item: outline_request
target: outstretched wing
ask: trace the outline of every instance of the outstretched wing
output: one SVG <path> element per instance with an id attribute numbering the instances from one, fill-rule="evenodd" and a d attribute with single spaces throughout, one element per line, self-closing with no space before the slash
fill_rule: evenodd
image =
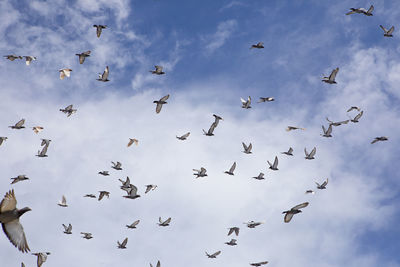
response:
<path id="1" fill-rule="evenodd" d="M 302 203 L 298 205 L 296 205 L 296 206 L 292 208 L 292 210 L 296 210 L 304 208 L 308 206 L 309 204 L 309 202 L 306 202 Z"/>
<path id="2" fill-rule="evenodd" d="M 392 26 L 387 33 L 390 35 L 392 34 L 394 30 L 394 26 Z"/>
<path id="3" fill-rule="evenodd" d="M 309 156 L 310 158 L 314 157 L 314 156 L 316 153 L 316 148 L 315 146 L 311 152 L 310 152 Z"/>
<path id="4" fill-rule="evenodd" d="M 289 223 L 291 220 L 294 214 L 292 213 L 286 213 L 285 218 L 284 216 L 284 221 L 285 223 Z"/>
<path id="5" fill-rule="evenodd" d="M 18 219 L 12 221 L 7 223 L 3 223 L 2 226 L 4 232 L 8 238 L 10 242 L 22 252 L 27 252 L 31 250 L 28 246 L 23 228 Z"/>
<path id="6" fill-rule="evenodd" d="M 234 162 L 229 171 L 229 172 L 233 173 L 236 167 L 236 162 Z"/>
<path id="7" fill-rule="evenodd" d="M 15 209 L 16 209 L 16 207 L 17 201 L 15 197 L 14 190 L 10 190 L 9 193 L 8 191 L 0 204 L 0 213 L 2 213 L 6 211 L 11 211 Z"/>
<path id="8" fill-rule="evenodd" d="M 382 30 L 386 33 L 389 31 L 384 27 L 385 26 L 380 25 L 379 25 Z"/>
<path id="9" fill-rule="evenodd" d="M 273 166 L 271 167 L 276 168 L 277 168 L 278 164 L 278 159 L 276 155 L 274 162 Z"/>

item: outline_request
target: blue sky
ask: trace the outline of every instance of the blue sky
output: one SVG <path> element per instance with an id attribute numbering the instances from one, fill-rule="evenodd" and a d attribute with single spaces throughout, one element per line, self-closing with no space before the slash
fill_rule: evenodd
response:
<path id="1" fill-rule="evenodd" d="M 29 206 L 33 209 L 21 218 L 32 252 L 51 251 L 47 265 L 70 266 L 68 261 L 73 257 L 76 266 L 121 264 L 146 265 L 161 260 L 162 266 L 245 266 L 252 262 L 268 260 L 270 266 L 400 266 L 397 240 L 400 235 L 398 228 L 399 177 L 395 162 L 399 160 L 399 94 L 400 70 L 397 25 L 400 10 L 394 1 L 272 1 L 130 1 L 126 0 L 26 1 L 5 1 L 0 2 L 0 48 L 2 55 L 13 54 L 38 56 L 29 67 L 22 61 L 0 60 L 2 92 L 0 103 L 0 135 L 10 138 L 0 146 L 3 194 L 13 187 L 16 192 L 19 207 Z M 35 257 L 17 252 L 4 235 L 0 238 L 1 256 L 7 266 L 34 265 Z M 348 119 L 347 108 L 357 105 L 365 112 L 358 124 L 351 123 L 333 129 L 333 138 L 321 138 L 321 125 L 327 126 L 326 116 L 335 121 Z M 123 199 L 118 180 L 127 177 L 137 186 L 142 197 L 132 201 Z M 288 224 L 284 224 L 281 211 L 308 200 L 311 204 Z M 52 138 L 48 159 L 34 157 L 41 138 Z M 237 247 L 227 247 L 227 227 L 241 226 Z M 374 16 L 344 15 L 352 7 L 368 7 L 374 3 Z M 212 122 L 214 113 L 223 117 L 212 138 L 201 134 Z M 105 189 L 111 191 L 111 198 L 100 202 L 81 197 Z M 303 193 L 328 177 L 328 188 L 311 196 Z M 167 94 L 171 96 L 159 115 L 155 114 L 153 101 Z M 320 79 L 336 68 L 340 68 L 335 85 L 323 84 Z M 279 172 L 268 171 L 266 161 L 278 155 L 280 162 Z M 106 66 L 110 67 L 109 83 L 99 83 L 95 78 Z M 58 110 L 72 103 L 79 110 L 68 119 Z M 209 174 L 208 178 L 194 180 L 191 170 L 206 167 Z M 31 180 L 10 186 L 9 178 L 25 173 Z M 17 131 L 6 128 L 23 117 L 28 129 Z M 156 224 L 158 217 L 172 217 L 172 226 L 160 229 Z M 304 146 L 310 151 L 314 145 L 317 149 L 316 160 L 304 161 Z M 116 250 L 116 241 L 129 236 L 127 251 Z M 59 80 L 58 70 L 65 67 L 73 69 L 70 78 Z M 247 229 L 243 223 L 251 219 L 266 222 L 255 229 Z M 385 38 L 379 24 L 388 28 L 395 25 L 394 38 Z M 235 176 L 227 177 L 223 173 L 235 160 L 238 165 Z M 166 75 L 158 76 L 149 73 L 155 64 L 164 66 Z M 241 109 L 240 97 L 254 99 L 250 110 Z M 93 51 L 82 66 L 75 54 L 89 50 Z M 110 161 L 122 161 L 124 170 L 119 173 L 110 169 Z M 109 27 L 97 38 L 92 24 L 105 24 Z M 253 143 L 253 155 L 243 154 L 241 142 Z M 61 210 L 56 204 L 64 194 L 71 206 Z M 123 227 L 137 219 L 142 219 L 139 228 L 132 231 Z M 73 236 L 62 234 L 62 224 L 73 224 Z M 276 100 L 270 103 L 256 104 L 259 96 L 273 96 Z M 144 195 L 144 184 L 157 183 L 158 189 Z M 223 251 L 216 260 L 207 259 L 203 252 Z M 79 236 L 80 231 L 93 232 L 94 238 L 88 242 Z M 388 136 L 390 141 L 370 145 L 375 136 Z M 279 154 L 290 146 L 295 150 L 293 159 Z M 306 127 L 305 131 L 285 132 L 287 125 Z M 129 137 L 139 139 L 139 146 L 126 148 Z M 36 136 L 28 127 L 43 125 L 44 131 Z M 174 137 L 191 131 L 189 139 L 181 143 Z M 262 181 L 251 180 L 262 171 L 268 179 Z M 249 49 L 251 45 L 263 41 L 265 49 Z M 99 170 L 110 170 L 111 177 L 98 177 Z"/>

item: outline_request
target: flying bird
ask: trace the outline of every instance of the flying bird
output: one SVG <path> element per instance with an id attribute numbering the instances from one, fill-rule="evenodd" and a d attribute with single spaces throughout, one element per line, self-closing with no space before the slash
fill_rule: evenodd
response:
<path id="1" fill-rule="evenodd" d="M 83 52 L 75 55 L 79 57 L 79 63 L 82 64 L 83 64 L 87 56 L 88 57 L 89 57 L 91 52 L 90 50 L 85 52 Z"/>
<path id="2" fill-rule="evenodd" d="M 67 226 L 64 224 L 61 225 L 64 227 L 64 233 L 67 234 L 72 234 L 72 225 L 70 224 Z"/>
<path id="3" fill-rule="evenodd" d="M 41 145 L 42 146 L 47 146 L 48 147 L 51 141 L 50 139 L 40 139 L 42 140 Z"/>
<path id="4" fill-rule="evenodd" d="M 126 225 L 127 228 L 131 229 L 135 229 L 136 227 L 140 222 L 140 220 L 137 220 L 135 221 L 131 224 L 130 225 Z"/>
<path id="5" fill-rule="evenodd" d="M 265 178 L 264 177 L 264 173 L 260 172 L 258 176 L 254 177 L 251 177 L 258 180 L 264 180 Z"/>
<path id="6" fill-rule="evenodd" d="M 187 133 L 181 136 L 176 136 L 177 139 L 181 140 L 185 140 L 189 137 L 190 133 L 190 132 Z"/>
<path id="7" fill-rule="evenodd" d="M 247 146 L 243 141 L 242 143 L 244 150 L 245 151 L 241 151 L 246 154 L 251 154 L 252 152 L 251 153 L 252 147 L 252 143 L 251 143 Z"/>
<path id="8" fill-rule="evenodd" d="M 192 174 L 196 176 L 196 178 L 208 176 L 206 173 L 207 170 L 204 168 L 202 166 L 200 170 L 194 169 L 192 170 L 198 173 L 196 173 Z"/>
<path id="9" fill-rule="evenodd" d="M 380 137 L 375 137 L 373 141 L 370 143 L 373 144 L 379 141 L 387 141 L 388 139 L 388 137 L 382 136 Z"/>
<path id="10" fill-rule="evenodd" d="M 62 199 L 58 204 L 59 206 L 64 207 L 68 207 L 68 205 L 67 205 L 65 196 L 63 194 Z"/>
<path id="11" fill-rule="evenodd" d="M 326 185 L 328 184 L 328 178 L 321 184 L 320 184 L 317 182 L 315 182 L 317 186 L 317 188 L 323 190 L 321 189 L 326 189 Z"/>
<path id="12" fill-rule="evenodd" d="M 131 184 L 130 185 L 130 186 L 128 190 L 125 191 L 127 191 L 127 195 L 122 197 L 130 199 L 135 199 L 141 196 L 137 194 L 137 187 L 135 185 Z"/>
<path id="13" fill-rule="evenodd" d="M 14 184 L 21 181 L 28 180 L 29 178 L 25 176 L 27 175 L 19 175 L 16 177 L 10 179 L 12 180 L 11 184 Z"/>
<path id="14" fill-rule="evenodd" d="M 238 241 L 236 239 L 232 239 L 228 242 L 226 242 L 224 243 L 230 246 L 234 246 L 238 244 L 236 242 Z"/>
<path id="15" fill-rule="evenodd" d="M 348 120 L 341 121 L 337 122 L 334 122 L 328 119 L 330 118 L 326 117 L 326 119 L 329 123 L 330 127 L 331 125 L 337 127 L 335 126 L 339 126 L 343 124 L 346 124 L 350 121 Z"/>
<path id="16" fill-rule="evenodd" d="M 238 227 L 230 227 L 232 228 L 227 228 L 229 229 L 228 236 L 232 234 L 233 233 L 235 233 L 236 236 L 240 235 L 239 234 L 240 228 Z"/>
<path id="17" fill-rule="evenodd" d="M 281 152 L 281 154 L 285 154 L 289 156 L 293 156 L 293 149 L 291 146 L 287 152 Z"/>
<path id="18" fill-rule="evenodd" d="M 22 119 L 15 124 L 16 125 L 10 126 L 9 127 L 9 128 L 16 129 L 22 129 L 26 127 L 24 126 L 23 126 L 25 122 L 25 119 Z"/>
<path id="19" fill-rule="evenodd" d="M 338 66 L 337 68 L 332 71 L 329 77 L 323 77 L 322 81 L 329 84 L 336 84 L 335 78 L 339 70 Z"/>
<path id="20" fill-rule="evenodd" d="M 163 105 L 168 103 L 165 101 L 168 99 L 170 95 L 169 94 L 165 96 L 160 99 L 161 100 L 156 101 L 156 100 L 152 102 L 157 104 L 156 107 L 156 112 L 157 114 L 160 113 L 161 110 Z"/>
<path id="21" fill-rule="evenodd" d="M 88 239 L 92 239 L 93 238 L 92 233 L 85 232 L 81 232 L 82 236 L 83 234 L 82 238 Z"/>
<path id="22" fill-rule="evenodd" d="M 47 145 L 43 147 L 41 151 L 39 150 L 38 149 L 38 154 L 35 156 L 40 157 L 48 157 L 48 155 L 46 155 L 48 147 Z"/>
<path id="23" fill-rule="evenodd" d="M 258 42 L 257 44 L 253 44 L 250 48 L 250 49 L 257 48 L 255 49 L 260 49 L 264 48 L 264 43 L 262 42 Z"/>
<path id="24" fill-rule="evenodd" d="M 96 27 L 96 33 L 98 38 L 99 38 L 102 32 L 102 30 L 107 28 L 107 26 L 105 25 L 93 25 L 93 27 Z"/>
<path id="25" fill-rule="evenodd" d="M 121 166 L 123 165 L 121 163 L 117 161 L 117 163 L 113 162 L 110 162 L 113 164 L 112 168 L 116 170 L 122 170 Z"/>
<path id="26" fill-rule="evenodd" d="M 37 253 L 33 253 L 31 254 L 37 256 L 37 267 L 41 267 L 44 262 L 46 262 L 48 254 L 49 256 L 50 254 L 50 252 L 41 252 Z"/>
<path id="27" fill-rule="evenodd" d="M 240 99 L 242 103 L 242 108 L 247 109 L 251 108 L 251 98 L 249 95 L 247 100 L 245 100 L 242 98 L 240 98 Z"/>
<path id="28" fill-rule="evenodd" d="M 367 10 L 364 8 L 350 8 L 351 11 L 345 14 L 348 15 L 355 14 L 355 13 L 367 15 L 365 16 L 373 16 L 372 11 L 373 13 L 374 7 L 372 4 L 368 10 Z"/>
<path id="29" fill-rule="evenodd" d="M 355 110 L 360 111 L 361 109 L 360 108 L 356 106 L 354 106 L 350 107 L 347 111 L 348 112 L 352 112 L 350 111 Z"/>
<path id="30" fill-rule="evenodd" d="M 124 181 L 121 179 L 118 180 L 122 183 L 121 189 L 128 188 L 130 188 L 130 184 L 131 185 L 129 177 L 127 176 L 126 180 Z"/>
<path id="31" fill-rule="evenodd" d="M 246 222 L 243 224 L 246 224 L 248 228 L 255 228 L 255 227 L 260 225 L 264 223 L 262 222 L 248 221 L 250 222 Z"/>
<path id="32" fill-rule="evenodd" d="M 97 173 L 104 176 L 109 176 L 109 174 L 110 176 L 109 171 L 102 171 L 100 172 Z"/>
<path id="33" fill-rule="evenodd" d="M 257 102 L 259 103 L 270 102 L 274 101 L 274 98 L 272 97 L 260 97 L 259 101 Z"/>
<path id="34" fill-rule="evenodd" d="M 162 221 L 161 217 L 159 217 L 159 221 L 158 225 L 161 226 L 166 227 L 164 226 L 169 226 L 170 221 L 171 223 L 171 218 L 170 216 L 167 220 L 163 221 Z"/>
<path id="35" fill-rule="evenodd" d="M 70 72 L 71 74 L 72 69 L 66 68 L 62 69 L 59 70 L 60 75 L 60 79 L 62 80 L 66 77 L 70 77 Z"/>
<path id="36" fill-rule="evenodd" d="M 10 55 L 5 55 L 4 57 L 9 60 L 12 61 L 14 61 L 16 59 L 22 59 L 22 56 Z"/>
<path id="37" fill-rule="evenodd" d="M 153 73 L 151 74 L 162 75 L 166 73 L 162 71 L 163 69 L 163 67 L 158 65 L 156 65 L 155 68 L 155 70 L 150 70 L 149 72 Z"/>
<path id="38" fill-rule="evenodd" d="M 324 137 L 325 137 L 329 138 L 327 137 L 332 137 L 331 132 L 332 134 L 332 124 L 330 124 L 328 128 L 329 129 L 324 129 L 326 128 L 322 125 L 323 134 L 320 135 Z"/>
<path id="39" fill-rule="evenodd" d="M 0 137 L 0 145 L 9 138 L 7 137 Z"/>
<path id="40" fill-rule="evenodd" d="M 128 238 L 125 238 L 121 244 L 118 240 L 117 243 L 118 246 L 116 246 L 120 249 L 126 249 L 127 241 L 128 243 Z"/>
<path id="41" fill-rule="evenodd" d="M 290 131 L 299 129 L 300 130 L 305 130 L 305 128 L 298 127 L 294 126 L 288 126 L 286 129 L 286 131 Z"/>
<path id="42" fill-rule="evenodd" d="M 315 146 L 309 154 L 306 149 L 306 148 L 304 149 L 305 155 L 305 159 L 306 159 L 310 160 L 315 159 L 314 156 L 316 153 L 316 147 Z"/>
<path id="43" fill-rule="evenodd" d="M 152 190 L 155 190 L 157 187 L 157 185 L 146 185 L 146 187 L 145 194 Z"/>
<path id="44" fill-rule="evenodd" d="M 229 170 L 230 171 L 228 171 L 223 172 L 229 175 L 234 175 L 234 171 L 236 167 L 236 162 L 234 162 Z"/>
<path id="45" fill-rule="evenodd" d="M 214 131 L 216 126 L 215 122 L 213 122 L 210 127 L 208 131 L 206 132 L 203 128 L 202 131 L 203 129 L 203 134 L 207 136 L 214 136 L 213 131 Z"/>
<path id="46" fill-rule="evenodd" d="M 36 57 L 32 56 L 24 56 L 26 61 L 25 62 L 27 66 L 29 66 L 31 62 L 37 59 Z"/>
<path id="47" fill-rule="evenodd" d="M 18 219 L 26 212 L 32 210 L 28 207 L 26 207 L 18 210 L 16 206 L 17 202 L 14 192 L 14 190 L 10 190 L 10 191 L 6 193 L 3 199 L 0 204 L 0 222 L 2 225 L 3 230 L 10 242 L 22 252 L 26 252 L 30 251 L 23 228 Z"/>
<path id="48" fill-rule="evenodd" d="M 35 131 L 33 132 L 37 134 L 43 130 L 44 128 L 40 126 L 35 126 L 33 128 L 32 126 L 32 130 Z"/>
<path id="49" fill-rule="evenodd" d="M 99 77 L 97 80 L 103 82 L 107 82 L 110 80 L 108 79 L 109 73 L 109 68 L 107 65 L 102 75 L 100 72 L 99 75 L 98 73 Z"/>
<path id="50" fill-rule="evenodd" d="M 302 212 L 300 209 L 307 207 L 309 203 L 308 202 L 304 202 L 304 203 L 297 205 L 289 210 L 288 210 L 281 213 L 285 214 L 284 218 L 284 222 L 287 223 L 289 223 L 294 215 Z"/>
<path id="51" fill-rule="evenodd" d="M 127 147 L 129 147 L 134 143 L 137 147 L 138 143 L 138 140 L 133 138 L 129 138 L 129 143 L 128 141 Z"/>
<path id="52" fill-rule="evenodd" d="M 305 194 L 314 194 L 316 193 L 312 190 L 306 190 Z"/>
<path id="53" fill-rule="evenodd" d="M 252 266 L 257 266 L 258 267 L 262 265 L 268 264 L 268 261 L 261 261 L 263 262 L 251 263 L 249 264 Z"/>
<path id="54" fill-rule="evenodd" d="M 99 191 L 100 195 L 99 193 L 98 201 L 102 200 L 104 196 L 108 196 L 106 197 L 109 198 L 110 192 L 106 191 Z"/>
<path id="55" fill-rule="evenodd" d="M 278 164 L 278 160 L 277 155 L 274 160 L 274 163 L 272 164 L 267 160 L 268 165 L 270 166 L 269 169 L 274 170 L 280 170 L 277 168 Z"/>
<path id="56" fill-rule="evenodd" d="M 219 123 L 220 120 L 223 120 L 223 118 L 215 114 L 213 114 L 213 115 L 215 119 L 214 123 L 215 127 L 217 127 Z"/>
<path id="57" fill-rule="evenodd" d="M 69 117 L 74 113 L 78 110 L 77 109 L 73 109 L 73 105 L 72 104 L 63 109 L 60 109 L 60 111 L 68 115 L 66 116 Z"/>
<path id="58" fill-rule="evenodd" d="M 93 194 L 87 194 L 85 195 L 84 196 L 84 197 L 95 198 L 97 197 Z"/>
<path id="59" fill-rule="evenodd" d="M 351 122 L 356 123 L 360 122 L 359 121 L 359 120 L 363 114 L 363 111 L 362 111 L 356 115 L 352 120 L 350 117 L 351 121 Z"/>
<path id="60" fill-rule="evenodd" d="M 205 252 L 208 258 L 216 258 L 216 256 L 218 256 L 221 252 L 222 251 L 218 251 L 212 254 L 211 255 L 206 252 Z"/>
<path id="61" fill-rule="evenodd" d="M 381 24 L 380 27 L 384 32 L 384 36 L 387 37 L 393 37 L 393 36 L 392 34 L 394 30 L 394 26 L 392 26 L 388 31 L 385 27 L 384 28 Z"/>

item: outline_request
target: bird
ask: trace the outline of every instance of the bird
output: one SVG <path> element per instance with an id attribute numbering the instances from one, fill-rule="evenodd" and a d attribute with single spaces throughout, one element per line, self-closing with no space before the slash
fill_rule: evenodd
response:
<path id="1" fill-rule="evenodd" d="M 3 199 L 0 204 L 0 222 L 2 225 L 3 230 L 5 234 L 9 240 L 17 249 L 23 253 L 30 251 L 23 228 L 19 220 L 20 217 L 25 213 L 32 210 L 28 206 L 18 210 L 16 206 L 17 202 L 15 195 L 14 190 L 10 190 L 10 191 L 6 193 Z"/>
<path id="2" fill-rule="evenodd" d="M 28 180 L 29 178 L 25 176 L 27 175 L 19 175 L 16 177 L 10 179 L 14 181 L 11 182 L 11 184 L 14 184 L 21 181 Z"/>
<path id="3" fill-rule="evenodd" d="M 243 224 L 246 224 L 248 228 L 255 228 L 255 227 L 260 225 L 264 223 L 262 222 L 248 221 L 250 222 L 246 222 Z"/>
<path id="4" fill-rule="evenodd" d="M 126 188 L 130 188 L 130 184 L 131 185 L 129 177 L 127 176 L 126 180 L 125 181 L 121 179 L 118 180 L 122 183 L 121 189 Z"/>
<path id="5" fill-rule="evenodd" d="M 0 137 L 0 145 L 9 138 L 7 137 Z"/>
<path id="6" fill-rule="evenodd" d="M 202 131 L 203 129 L 203 134 L 207 136 L 214 136 L 213 131 L 214 131 L 216 126 L 215 122 L 213 122 L 210 127 L 208 131 L 206 132 L 203 128 Z"/>
<path id="7" fill-rule="evenodd" d="M 200 170 L 194 169 L 192 170 L 198 173 L 196 173 L 192 174 L 196 176 L 196 178 L 208 176 L 206 173 L 207 170 L 204 168 L 202 166 Z"/>
<path id="8" fill-rule="evenodd" d="M 108 199 L 109 197 L 110 192 L 106 191 L 99 191 L 100 195 L 99 193 L 98 201 L 102 200 L 104 196 L 107 196 Z"/>
<path id="9" fill-rule="evenodd" d="M 31 254 L 37 256 L 37 267 L 41 267 L 44 262 L 46 262 L 48 254 L 49 256 L 50 254 L 50 252 L 41 252 L 37 253 L 33 253 Z"/>
<path id="10" fill-rule="evenodd" d="M 247 146 L 243 141 L 242 143 L 244 150 L 245 151 L 241 151 L 246 154 L 251 154 L 252 152 L 251 153 L 252 147 L 252 143 L 251 143 Z"/>
<path id="11" fill-rule="evenodd" d="M 230 171 L 227 171 L 223 172 L 229 175 L 234 175 L 234 173 L 233 173 L 236 167 L 236 162 L 234 162 L 229 170 Z"/>
<path id="12" fill-rule="evenodd" d="M 32 126 L 32 130 L 35 131 L 33 132 L 37 134 L 43 130 L 44 128 L 40 126 L 35 126 L 33 128 Z"/>
<path id="13" fill-rule="evenodd" d="M 394 30 L 394 26 L 392 26 L 388 31 L 385 27 L 384 28 L 381 24 L 380 27 L 384 32 L 384 36 L 387 37 L 393 37 L 393 36 L 392 34 Z"/>
<path id="14" fill-rule="evenodd" d="M 25 119 L 22 119 L 15 124 L 16 125 L 10 126 L 9 127 L 9 128 L 16 129 L 22 129 L 26 127 L 24 126 L 23 126 L 25 122 Z"/>
<path id="15" fill-rule="evenodd" d="M 73 105 L 72 104 L 63 109 L 60 109 L 60 111 L 68 115 L 66 116 L 69 117 L 74 113 L 78 110 L 77 109 L 73 109 Z"/>
<path id="16" fill-rule="evenodd" d="M 250 48 L 251 49 L 255 48 L 260 49 L 264 48 L 264 43 L 262 42 L 258 42 L 257 44 L 253 44 Z"/>
<path id="17" fill-rule="evenodd" d="M 157 114 L 160 113 L 161 110 L 163 105 L 168 103 L 165 101 L 168 99 L 170 95 L 169 94 L 165 96 L 160 99 L 161 100 L 156 101 L 156 100 L 152 102 L 157 104 L 156 107 L 156 112 Z"/>
<path id="18" fill-rule="evenodd" d="M 106 29 L 108 27 L 105 25 L 93 25 L 93 27 L 96 27 L 96 33 L 98 38 L 99 38 L 102 32 L 102 29 Z"/>
<path id="19" fill-rule="evenodd" d="M 368 10 L 367 10 L 364 8 L 350 8 L 351 11 L 347 13 L 346 14 L 346 15 L 350 15 L 355 13 L 362 14 L 363 14 L 367 16 L 373 16 L 372 11 L 373 13 L 374 7 L 372 4 Z"/>
<path id="20" fill-rule="evenodd" d="M 22 56 L 10 55 L 5 55 L 4 57 L 9 60 L 12 61 L 14 61 L 16 59 L 22 59 Z"/>
<path id="21" fill-rule="evenodd" d="M 155 68 L 155 70 L 150 70 L 149 72 L 153 73 L 151 74 L 162 75 L 166 73 L 162 71 L 163 69 L 163 67 L 158 65 L 156 65 Z"/>
<path id="22" fill-rule="evenodd" d="M 290 131 L 300 129 L 301 130 L 305 130 L 305 128 L 298 127 L 294 126 L 288 126 L 286 129 L 286 131 Z"/>
<path id="23" fill-rule="evenodd" d="M 127 191 L 127 195 L 122 197 L 125 197 L 123 198 L 135 199 L 141 196 L 137 194 L 137 187 L 135 185 L 131 184 L 130 185 L 130 186 L 128 190 Z"/>
<path id="24" fill-rule="evenodd" d="M 251 108 L 251 98 L 249 95 L 247 100 L 245 100 L 242 98 L 240 98 L 240 99 L 242 103 L 242 108 L 247 109 Z"/>
<path id="25" fill-rule="evenodd" d="M 352 112 L 350 111 L 355 110 L 360 111 L 361 109 L 360 108 L 356 106 L 354 106 L 350 107 L 347 111 L 348 112 Z"/>
<path id="26" fill-rule="evenodd" d="M 269 169 L 274 170 L 280 170 L 277 168 L 278 164 L 278 160 L 277 155 L 274 160 L 274 163 L 272 164 L 267 160 L 268 165 L 270 166 Z"/>
<path id="27" fill-rule="evenodd" d="M 322 81 L 329 84 L 336 84 L 335 78 L 339 70 L 338 66 L 337 68 L 332 71 L 329 77 L 323 77 Z"/>
<path id="28" fill-rule="evenodd" d="M 356 115 L 353 119 L 349 118 L 352 119 L 350 121 L 354 123 L 358 123 L 359 121 L 359 120 L 363 114 L 363 111 L 362 111 Z"/>
<path id="29" fill-rule="evenodd" d="M 158 225 L 161 226 L 166 227 L 164 226 L 169 226 L 170 221 L 171 223 L 171 218 L 170 216 L 167 220 L 163 221 L 162 221 L 161 217 L 159 217 L 159 221 Z"/>
<path id="30" fill-rule="evenodd" d="M 82 64 L 83 64 L 87 56 L 88 57 L 89 57 L 91 52 L 90 50 L 85 52 L 83 52 L 75 55 L 79 57 L 79 63 Z"/>
<path id="31" fill-rule="evenodd" d="M 332 137 L 331 133 L 332 131 L 332 124 L 330 124 L 327 130 L 326 130 L 324 126 L 322 125 L 323 134 L 320 135 L 324 137 L 325 137 L 329 138 L 327 137 Z"/>
<path id="32" fill-rule="evenodd" d="M 305 155 L 305 159 L 306 159 L 310 160 L 315 159 L 314 156 L 316 152 L 316 148 L 315 146 L 309 154 L 306 149 L 306 148 L 304 149 Z"/>
<path id="33" fill-rule="evenodd" d="M 97 173 L 104 176 L 109 176 L 109 174 L 110 176 L 109 171 L 101 171 Z"/>
<path id="34" fill-rule="evenodd" d="M 62 224 L 65 230 L 64 233 L 67 234 L 72 234 L 71 230 L 72 232 L 72 226 L 70 223 L 67 227 L 65 224 Z"/>
<path id="35" fill-rule="evenodd" d="M 300 213 L 303 211 L 299 210 L 306 207 L 310 204 L 307 202 L 305 202 L 295 206 L 289 210 L 283 212 L 281 213 L 285 214 L 284 218 L 284 222 L 287 223 L 289 223 L 291 220 L 294 214 Z"/>
<path id="36" fill-rule="evenodd" d="M 84 196 L 84 197 L 95 198 L 97 197 L 93 194 L 87 194 L 85 195 Z"/>
<path id="37" fill-rule="evenodd" d="M 225 244 L 232 246 L 233 246 L 237 245 L 236 241 L 238 241 L 236 239 L 232 239 L 228 242 L 225 242 Z"/>
<path id="38" fill-rule="evenodd" d="M 264 180 L 265 178 L 264 177 L 264 173 L 260 172 L 258 176 L 254 177 L 251 177 L 258 180 Z"/>
<path id="39" fill-rule="evenodd" d="M 373 141 L 370 143 L 373 144 L 379 141 L 387 141 L 388 139 L 388 137 L 382 136 L 380 137 L 375 137 Z"/>
<path id="40" fill-rule="evenodd" d="M 116 246 L 120 249 L 126 249 L 127 241 L 128 243 L 128 238 L 126 237 L 121 244 L 118 240 L 117 243 L 118 246 Z"/>
<path id="41" fill-rule="evenodd" d="M 211 255 L 206 252 L 205 252 L 208 258 L 216 258 L 216 256 L 218 256 L 221 252 L 222 251 L 218 251 L 212 254 Z"/>
<path id="42" fill-rule="evenodd" d="M 110 80 L 108 79 L 109 73 L 109 68 L 107 65 L 102 75 L 100 72 L 99 75 L 98 73 L 99 77 L 97 80 L 103 82 L 107 82 Z"/>
<path id="43" fill-rule="evenodd" d="M 117 163 L 113 162 L 110 162 L 113 164 L 112 168 L 116 170 L 122 170 L 121 166 L 123 165 L 121 163 L 117 161 Z"/>
<path id="44" fill-rule="evenodd" d="M 145 194 L 152 190 L 155 190 L 157 187 L 157 185 L 146 185 L 146 187 Z"/>
<path id="45" fill-rule="evenodd" d="M 139 224 L 140 220 L 137 220 L 135 221 L 131 224 L 130 225 L 126 225 L 127 228 L 132 229 L 137 228 L 135 227 Z"/>
<path id="46" fill-rule="evenodd" d="M 38 149 L 38 154 L 35 156 L 40 157 L 48 157 L 48 155 L 46 155 L 48 147 L 46 144 L 46 147 L 45 145 L 41 151 L 39 150 Z"/>
<path id="47" fill-rule="evenodd" d="M 334 126 L 339 126 L 343 124 L 346 124 L 350 121 L 348 120 L 341 121 L 337 122 L 334 122 L 328 119 L 330 118 L 326 117 L 326 119 L 329 123 L 330 127 L 331 125 Z"/>
<path id="48" fill-rule="evenodd" d="M 50 139 L 40 139 L 42 140 L 41 145 L 42 146 L 47 146 L 48 147 L 51 141 Z"/>
<path id="49" fill-rule="evenodd" d="M 21 266 L 21 267 L 25 267 L 25 265 L 22 261 Z"/>
<path id="50" fill-rule="evenodd" d="M 130 138 L 129 139 L 129 143 L 128 141 L 127 147 L 129 147 L 134 143 L 137 147 L 138 143 L 138 140 L 133 138 L 134 139 Z"/>
<path id="51" fill-rule="evenodd" d="M 220 120 L 224 120 L 223 119 L 221 116 L 214 114 L 213 115 L 215 119 L 214 123 L 215 127 L 217 127 L 219 123 Z"/>
<path id="52" fill-rule="evenodd" d="M 240 228 L 238 227 L 230 227 L 232 228 L 227 228 L 229 229 L 228 236 L 232 234 L 233 233 L 235 233 L 236 236 L 240 235 L 239 234 Z"/>
<path id="53" fill-rule="evenodd" d="M 63 195 L 61 200 L 58 204 L 59 206 L 64 207 L 68 207 L 68 205 L 67 205 L 65 196 Z"/>
<path id="54" fill-rule="evenodd" d="M 66 68 L 62 69 L 59 70 L 60 74 L 60 79 L 62 80 L 66 77 L 70 77 L 70 72 L 71 74 L 72 69 Z"/>
<path id="55" fill-rule="evenodd" d="M 257 266 L 258 267 L 262 265 L 268 264 L 268 261 L 261 261 L 263 262 L 251 263 L 249 264 L 252 266 Z"/>
<path id="56" fill-rule="evenodd" d="M 81 232 L 80 234 L 84 235 L 81 237 L 87 239 L 92 239 L 93 238 L 92 233 L 86 232 Z"/>
<path id="57" fill-rule="evenodd" d="M 317 186 L 317 188 L 323 190 L 321 189 L 326 189 L 326 185 L 328 184 L 328 178 L 321 184 L 320 184 L 317 182 L 315 182 Z"/>
<path id="58" fill-rule="evenodd" d="M 312 190 L 306 190 L 305 194 L 314 194 L 316 193 Z"/>
<path id="59" fill-rule="evenodd" d="M 160 261 L 158 261 L 156 267 L 160 267 L 161 266 Z M 153 266 L 150 262 L 150 267 L 154 267 Z"/>
<path id="60" fill-rule="evenodd" d="M 32 56 L 24 56 L 24 57 L 26 61 L 25 62 L 27 66 L 29 66 L 31 62 L 37 59 L 36 57 Z"/>
<path id="61" fill-rule="evenodd" d="M 281 154 L 285 154 L 289 156 L 293 156 L 293 149 L 291 146 L 287 152 L 281 152 Z"/>
<path id="62" fill-rule="evenodd" d="M 185 140 L 189 137 L 190 133 L 190 132 L 187 133 L 181 136 L 176 136 L 177 139 L 181 140 Z"/>
<path id="63" fill-rule="evenodd" d="M 258 103 L 270 102 L 274 101 L 274 98 L 272 97 L 260 97 Z"/>

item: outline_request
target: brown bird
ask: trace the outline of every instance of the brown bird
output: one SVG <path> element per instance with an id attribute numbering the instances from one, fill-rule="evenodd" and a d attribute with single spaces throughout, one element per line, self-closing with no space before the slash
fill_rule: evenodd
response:
<path id="1" fill-rule="evenodd" d="M 91 52 L 90 49 L 89 51 L 83 52 L 79 54 L 75 54 L 78 56 L 79 56 L 79 63 L 82 64 L 83 64 L 87 56 L 88 57 L 89 57 Z"/>
<path id="2" fill-rule="evenodd" d="M 138 146 L 138 140 L 136 139 L 129 138 L 130 140 L 127 145 L 127 147 L 130 147 L 134 142 L 136 146 L 137 144 Z"/>
<path id="3" fill-rule="evenodd" d="M 102 29 L 106 29 L 108 27 L 105 25 L 93 25 L 93 27 L 96 27 L 96 33 L 98 38 L 99 38 L 102 32 Z"/>
<path id="4" fill-rule="evenodd" d="M 46 262 L 48 254 L 49 256 L 50 254 L 50 252 L 41 252 L 37 253 L 33 253 L 31 254 L 37 256 L 37 267 L 41 267 L 44 262 Z"/>

